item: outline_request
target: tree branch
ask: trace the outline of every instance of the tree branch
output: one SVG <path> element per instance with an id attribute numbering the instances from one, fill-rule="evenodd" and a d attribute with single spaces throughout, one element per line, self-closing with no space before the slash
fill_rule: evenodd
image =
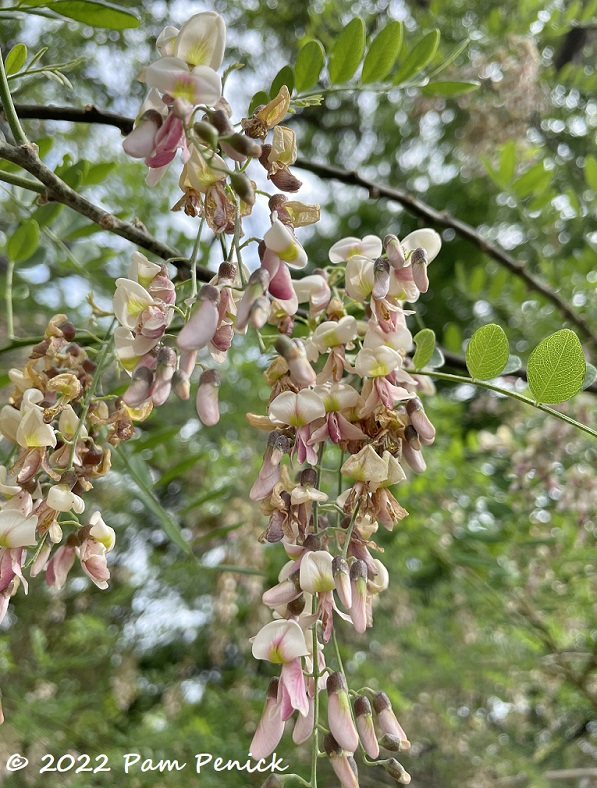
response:
<path id="1" fill-rule="evenodd" d="M 476 229 L 445 211 L 438 211 L 423 201 L 402 190 L 389 187 L 366 178 L 356 172 L 299 158 L 295 165 L 324 179 L 330 179 L 365 188 L 372 198 L 384 197 L 400 204 L 410 213 L 437 227 L 451 229 L 516 276 L 522 279 L 530 289 L 541 294 L 545 299 L 551 302 L 570 323 L 574 325 L 597 351 L 597 335 L 583 317 L 576 314 L 561 296 L 527 270 L 525 266 L 496 244 L 483 238 Z M 124 116 L 102 111 L 89 104 L 83 109 L 67 107 L 47 107 L 32 105 L 16 105 L 16 109 L 21 118 L 89 122 L 116 126 L 124 134 L 133 129 L 133 120 Z"/>

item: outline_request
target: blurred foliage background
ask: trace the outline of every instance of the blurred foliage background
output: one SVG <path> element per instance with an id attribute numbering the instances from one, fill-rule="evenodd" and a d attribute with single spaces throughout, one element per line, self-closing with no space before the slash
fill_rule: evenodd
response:
<path id="1" fill-rule="evenodd" d="M 347 626 L 339 631 L 350 684 L 387 690 L 414 747 L 404 762 L 418 786 L 592 785 L 590 776 L 566 779 L 562 769 L 597 769 L 597 630 L 596 621 L 597 445 L 571 428 L 509 400 L 465 386 L 440 384 L 427 409 L 439 432 L 424 474 L 401 485 L 398 497 L 411 514 L 394 533 L 379 536 L 392 583 L 377 606 L 375 628 L 360 638 Z M 105 753 L 118 765 L 124 752 L 190 761 L 197 751 L 242 759 L 259 718 L 269 673 L 250 656 L 249 640 L 270 617 L 260 604 L 261 589 L 274 581 L 284 555 L 257 543 L 265 519 L 246 496 L 260 462 L 265 440 L 245 422 L 245 411 L 262 412 L 269 393 L 260 380 L 266 362 L 251 338 L 235 346 L 223 375 L 221 423 L 203 429 L 191 409 L 172 401 L 153 415 L 95 490 L 95 502 L 117 533 L 110 590 L 102 592 L 74 572 L 62 593 L 48 592 L 39 577 L 26 596 L 18 594 L 0 631 L 0 682 L 7 721 L 0 731 L 0 763 L 17 750 L 35 762 L 45 752 Z M 246 64 L 230 76 L 226 94 L 239 115 L 310 36 L 330 45 L 348 19 L 359 13 L 371 34 L 392 18 L 404 21 L 406 47 L 433 27 L 442 33 L 438 62 L 466 39 L 471 43 L 449 68 L 450 79 L 479 79 L 480 90 L 457 99 L 430 97 L 413 88 L 380 96 L 336 94 L 292 117 L 301 157 L 338 165 L 408 191 L 474 225 L 485 239 L 497 240 L 596 327 L 597 161 L 593 168 L 597 124 L 595 2 L 399 0 L 373 2 L 218 0 L 208 6 L 223 15 L 229 28 L 226 61 Z M 145 91 L 134 75 L 151 58 L 159 30 L 209 7 L 202 2 L 122 1 L 142 18 L 139 29 L 117 32 L 0 9 L 0 42 L 5 53 L 19 41 L 33 52 L 46 46 L 45 63 L 77 62 L 63 69 L 73 88 L 42 76 L 16 82 L 15 99 L 23 103 L 97 107 L 135 117 Z M 1 185 L 0 251 L 19 223 L 31 215 L 41 224 L 43 244 L 14 274 L 17 334 L 39 334 L 52 314 L 65 311 L 80 328 L 90 326 L 89 291 L 98 305 L 108 308 L 116 277 L 125 275 L 132 246 L 57 205 L 38 206 L 29 193 Z M 449 229 L 441 255 L 431 268 L 431 288 L 418 305 L 419 320 L 434 330 L 444 347 L 457 353 L 476 328 L 491 321 L 500 323 L 523 360 L 538 341 L 564 324 L 554 307 Z M 140 219 L 156 236 L 189 255 L 197 221 L 168 210 L 178 197 L 174 171 L 151 191 L 144 185 L 145 167 L 123 156 L 117 128 L 28 119 L 26 132 L 42 146 L 47 164 L 65 173 L 84 194 L 128 220 Z M 322 203 L 322 223 L 301 235 L 314 268 L 325 261 L 330 243 L 346 235 L 408 233 L 419 224 L 395 203 L 296 170 L 305 183 L 301 198 Z M 120 785 L 124 779 L 117 768 L 109 775 L 0 773 L 6 785 Z M 187 555 L 170 541 L 141 488 L 151 488 L 165 512 L 180 523 L 191 551 Z M 136 774 L 127 778 L 131 788 L 188 783 L 184 772 L 170 775 Z M 199 778 L 204 786 L 260 785 L 258 776 L 207 773 Z M 587 392 L 564 408 L 595 428 L 595 396 Z M 361 769 L 362 786 L 393 784 L 381 770 Z M 277 750 L 307 769 L 308 751 L 296 754 L 288 736 Z M 2 374 L 24 361 L 24 350 L 2 355 Z M 218 262 L 206 244 L 202 263 Z"/>

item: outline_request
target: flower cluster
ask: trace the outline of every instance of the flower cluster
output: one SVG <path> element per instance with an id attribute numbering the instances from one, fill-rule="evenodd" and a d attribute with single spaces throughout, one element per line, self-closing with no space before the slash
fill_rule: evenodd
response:
<path id="1" fill-rule="evenodd" d="M 189 380 L 196 365 L 202 367 L 197 396 L 197 412 L 205 426 L 217 423 L 219 374 L 202 360 L 223 363 L 235 335 L 256 330 L 261 346 L 277 351 L 264 376 L 271 389 L 267 415 L 248 414 L 249 422 L 269 433 L 263 462 L 250 494 L 269 518 L 261 542 L 282 543 L 288 558 L 276 584 L 262 595 L 274 618 L 253 638 L 253 656 L 280 666 L 280 674 L 271 680 L 262 717 L 251 744 L 251 755 L 259 760 L 272 753 L 283 735 L 286 722 L 294 716 L 293 739 L 298 745 L 310 739 L 315 753 L 320 749 L 320 699 L 326 695 L 328 728 L 322 745 L 343 786 L 359 786 L 354 755 L 359 747 L 399 782 L 408 783 L 411 778 L 393 756 L 380 760 L 381 748 L 396 753 L 411 747 L 384 692 L 349 690 L 338 651 L 329 658 L 339 620 L 347 622 L 361 635 L 372 626 L 374 599 L 388 587 L 389 578 L 373 538 L 380 525 L 390 531 L 408 514 L 393 494 L 394 487 L 406 478 L 406 471 L 420 473 L 426 468 L 422 447 L 434 442 L 435 432 L 419 396 L 434 391 L 427 377 L 415 374 L 409 355 L 413 344 L 404 303 L 413 303 L 429 288 L 428 267 L 442 247 L 438 233 L 422 228 L 400 240 L 396 235 L 344 238 L 329 249 L 329 264 L 293 279 L 310 262 L 294 231 L 319 219 L 319 206 L 300 203 L 280 193 L 267 194 L 269 225 L 258 243 L 252 272 L 243 264 L 243 253 L 255 239 L 243 242 L 242 218 L 251 212 L 259 192 L 246 173 L 254 159 L 266 170 L 267 180 L 282 192 L 295 193 L 302 185 L 290 169 L 298 157 L 294 132 L 281 123 L 292 108 L 289 90 L 283 85 L 275 98 L 235 125 L 231 107 L 221 94 L 218 70 L 224 53 L 225 26 L 216 13 L 197 14 L 178 31 L 168 27 L 157 40 L 161 58 L 141 72 L 151 91 L 136 126 L 123 145 L 128 154 L 146 158 L 152 184 L 181 148 L 183 165 L 179 183 L 183 196 L 174 207 L 201 219 L 198 242 L 205 222 L 219 238 L 225 257 L 216 275 L 198 290 L 193 275 L 191 292 L 180 305 L 166 267 L 135 254 L 128 279 L 118 279 L 113 309 L 120 324 L 115 336 L 118 356 L 133 380 L 122 400 L 142 419 L 173 390 L 184 400 L 190 396 Z M 322 470 L 326 450 L 340 459 L 334 496 Z M 295 324 L 301 324 L 302 339 L 295 337 Z M 174 312 L 185 316 L 180 326 Z"/>
<path id="2" fill-rule="evenodd" d="M 329 733 L 323 745 L 343 786 L 359 785 L 353 756 L 360 743 L 368 757 L 378 759 L 380 748 L 372 720 L 375 711 L 381 745 L 394 752 L 409 746 L 384 694 L 356 693 L 352 712 L 343 669 L 332 672 L 324 655 L 336 622 L 341 618 L 363 634 L 372 624 L 374 598 L 388 587 L 388 571 L 374 554 L 376 546 L 372 538 L 380 524 L 390 531 L 408 514 L 393 495 L 392 488 L 406 478 L 405 467 L 418 474 L 426 469 L 421 447 L 432 443 L 436 434 L 418 395 L 429 389 L 424 378 L 409 371 L 412 338 L 407 326 L 403 301 L 414 302 L 428 288 L 427 267 L 442 246 L 438 234 L 431 230 L 418 230 L 400 242 L 396 236 L 343 239 L 330 249 L 328 275 L 334 278 L 336 296 L 319 299 L 311 319 L 312 330 L 305 342 L 282 335 L 275 344 L 278 355 L 265 373 L 272 390 L 267 417 L 249 414 L 251 423 L 270 431 L 262 466 L 249 496 L 259 502 L 270 519 L 261 540 L 269 543 L 282 542 L 289 560 L 280 573 L 278 584 L 264 593 L 263 602 L 273 610 L 275 620 L 265 625 L 252 642 L 254 657 L 282 665 L 281 676 L 270 683 L 264 713 L 250 749 L 254 757 L 265 757 L 273 751 L 282 736 L 285 721 L 297 712 L 293 738 L 297 744 L 316 734 L 317 693 L 327 691 Z M 332 445 L 344 458 L 338 473 L 350 485 L 330 503 L 321 470 L 325 450 Z M 283 457 L 304 466 L 293 482 Z M 387 760 L 384 765 L 404 783 L 408 775 Z"/>
<path id="3" fill-rule="evenodd" d="M 9 402 L 0 412 L 0 433 L 13 446 L 5 465 L 0 466 L 0 621 L 5 617 L 11 597 L 22 587 L 27 594 L 28 584 L 23 570 L 27 568 L 32 578 L 44 571 L 48 586 L 61 589 L 76 559 L 87 576 L 101 589 L 107 588 L 110 576 L 106 555 L 115 545 L 114 530 L 105 524 L 99 512 L 83 517 L 86 507 L 83 496 L 93 488 L 93 480 L 108 474 L 111 461 L 110 446 L 133 436 L 132 418 L 124 404 L 110 412 L 106 402 L 94 397 L 100 367 L 75 340 L 75 330 L 64 315 L 55 315 L 48 324 L 43 341 L 33 348 L 28 361 L 22 369 L 11 369 L 9 373 L 14 389 Z M 33 556 L 27 561 L 27 548 L 33 548 Z"/>

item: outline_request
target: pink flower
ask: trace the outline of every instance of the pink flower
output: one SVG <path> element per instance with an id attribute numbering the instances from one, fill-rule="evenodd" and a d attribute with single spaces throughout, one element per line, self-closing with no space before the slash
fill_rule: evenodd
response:
<path id="1" fill-rule="evenodd" d="M 264 709 L 259 723 L 249 748 L 249 754 L 252 759 L 259 760 L 268 756 L 274 751 L 282 737 L 284 730 L 284 722 L 281 716 L 281 705 L 278 698 L 280 679 L 276 677 L 271 679 L 268 687 Z"/>
<path id="2" fill-rule="evenodd" d="M 219 320 L 218 306 L 220 298 L 219 290 L 212 285 L 204 285 L 199 292 L 197 305 L 191 317 L 180 332 L 177 342 L 178 346 L 181 350 L 199 350 L 206 346 L 212 339 L 216 331 Z"/>

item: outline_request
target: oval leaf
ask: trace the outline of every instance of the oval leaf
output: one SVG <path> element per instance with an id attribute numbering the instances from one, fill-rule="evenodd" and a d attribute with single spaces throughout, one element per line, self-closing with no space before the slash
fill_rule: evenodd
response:
<path id="1" fill-rule="evenodd" d="M 454 81 L 438 81 L 436 82 L 431 82 L 422 88 L 422 92 L 426 95 L 432 95 L 448 97 L 462 95 L 473 91 L 479 88 L 480 84 L 476 82 Z"/>
<path id="2" fill-rule="evenodd" d="M 10 50 L 5 60 L 5 70 L 8 75 L 14 74 L 20 71 L 26 62 L 27 54 L 27 49 L 26 45 L 22 43 L 18 43 Z"/>
<path id="3" fill-rule="evenodd" d="M 537 402 L 548 404 L 555 404 L 568 400 L 579 392 L 582 388 L 586 373 L 586 363 L 580 342 L 575 333 L 568 329 L 562 329 L 543 340 L 534 350 L 529 359 L 527 370 L 528 383 L 532 393 Z"/>
<path id="4" fill-rule="evenodd" d="M 100 0 L 57 0 L 49 5 L 52 10 L 68 18 L 96 27 L 118 30 L 138 27 L 140 22 L 137 16 L 130 11 Z"/>
<path id="5" fill-rule="evenodd" d="M 431 359 L 435 348 L 435 334 L 433 330 L 426 328 L 417 333 L 414 337 L 414 342 L 416 346 L 416 351 L 413 357 L 413 363 L 416 369 L 421 369 L 427 365 Z"/>
<path id="6" fill-rule="evenodd" d="M 394 84 L 399 84 L 405 82 L 426 67 L 432 60 L 437 50 L 440 39 L 440 32 L 436 29 L 426 34 L 413 48 L 399 69 L 394 80 Z"/>
<path id="7" fill-rule="evenodd" d="M 34 254 L 38 247 L 40 236 L 40 231 L 38 223 L 34 219 L 29 219 L 20 224 L 20 225 L 7 243 L 7 255 L 12 261 L 16 263 L 25 261 Z"/>
<path id="8" fill-rule="evenodd" d="M 273 79 L 270 90 L 270 99 L 274 99 L 279 93 L 282 86 L 285 85 L 288 89 L 289 93 L 292 94 L 294 87 L 294 73 L 292 67 L 288 65 L 282 67 L 278 73 Z"/>
<path id="9" fill-rule="evenodd" d="M 403 26 L 400 21 L 392 21 L 380 31 L 369 47 L 363 66 L 361 81 L 363 84 L 383 80 L 390 72 L 398 56 L 402 44 Z"/>
<path id="10" fill-rule="evenodd" d="M 325 52 L 321 43 L 317 40 L 311 40 L 302 47 L 297 58 L 294 69 L 295 79 L 295 86 L 298 92 L 311 88 L 318 82 L 325 58 Z"/>
<path id="11" fill-rule="evenodd" d="M 354 75 L 364 53 L 365 45 L 365 26 L 362 18 L 356 17 L 349 22 L 339 35 L 331 54 L 329 65 L 329 76 L 332 84 L 341 84 L 346 82 Z"/>
<path id="12" fill-rule="evenodd" d="M 487 324 L 474 333 L 466 349 L 466 364 L 472 378 L 479 380 L 486 380 L 496 377 L 505 369 L 509 358 L 509 344 L 506 336 L 502 328 L 495 324 Z"/>

